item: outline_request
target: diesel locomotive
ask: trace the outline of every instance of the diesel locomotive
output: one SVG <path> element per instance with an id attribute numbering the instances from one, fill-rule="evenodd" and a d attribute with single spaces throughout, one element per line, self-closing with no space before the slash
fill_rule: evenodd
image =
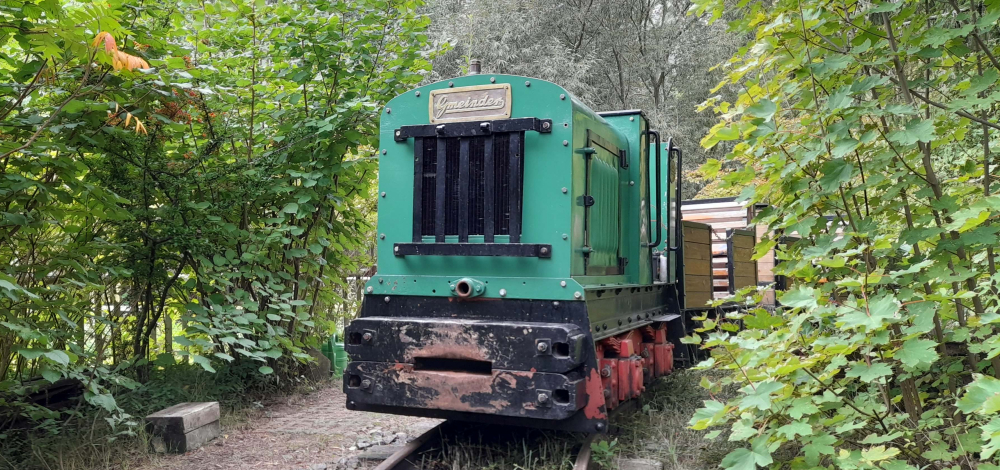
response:
<path id="1" fill-rule="evenodd" d="M 476 74 L 423 86 L 391 99 L 381 114 L 376 274 L 367 282 L 360 314 L 346 329 L 346 349 L 351 359 L 343 376 L 348 409 L 590 432 L 605 432 L 610 411 L 639 396 L 652 380 L 690 362 L 692 352 L 679 342 L 685 332 L 685 281 L 684 233 L 689 227 L 680 223 L 680 151 L 652 129 L 641 110 L 594 112 L 557 84 L 520 76 Z"/>

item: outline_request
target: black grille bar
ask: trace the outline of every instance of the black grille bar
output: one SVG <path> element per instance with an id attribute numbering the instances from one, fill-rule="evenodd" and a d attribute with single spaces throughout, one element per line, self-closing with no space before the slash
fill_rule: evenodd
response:
<path id="1" fill-rule="evenodd" d="M 509 224 L 510 243 L 520 243 L 521 221 L 522 192 L 521 188 L 522 174 L 521 138 L 523 134 L 517 133 L 511 133 L 509 144 L 509 185 L 510 189 L 509 204 L 510 209 Z"/>
<path id="2" fill-rule="evenodd" d="M 436 241 L 440 243 L 445 241 L 446 221 L 445 203 L 447 196 L 446 192 L 447 188 L 446 181 L 447 164 L 446 143 L 443 139 L 437 139 L 436 148 L 437 159 L 436 178 L 435 234 Z"/>
<path id="3" fill-rule="evenodd" d="M 421 224 L 422 218 L 422 202 L 424 173 L 423 169 L 424 143 L 424 139 L 422 138 L 415 138 L 414 145 L 414 196 L 413 213 L 413 234 L 412 239 L 415 243 L 421 241 L 422 228 Z"/>
<path id="4" fill-rule="evenodd" d="M 494 137 L 491 135 L 485 138 L 483 165 L 484 174 L 483 178 L 484 182 L 484 202 L 483 231 L 485 243 L 494 243 L 495 194 L 494 151 Z"/>
<path id="5" fill-rule="evenodd" d="M 393 253 L 397 256 L 494 256 L 551 258 L 551 245 L 545 244 L 497 243 L 490 244 L 479 243 L 395 243 Z"/>
<path id="6" fill-rule="evenodd" d="M 470 176 L 469 172 L 470 162 L 470 142 L 468 138 L 462 138 L 460 141 L 460 160 L 458 180 L 459 192 L 457 199 L 459 204 L 458 211 L 458 230 L 459 242 L 463 243 L 468 242 L 469 234 L 469 204 L 470 200 L 469 183 Z"/>
<path id="7" fill-rule="evenodd" d="M 472 137 L 489 135 L 493 133 L 510 133 L 532 131 L 543 133 L 551 133 L 552 123 L 551 119 L 526 118 L 511 119 L 490 121 L 473 121 L 434 125 L 435 124 L 407 126 L 402 126 L 394 132 L 394 140 L 401 142 L 413 137 Z"/>

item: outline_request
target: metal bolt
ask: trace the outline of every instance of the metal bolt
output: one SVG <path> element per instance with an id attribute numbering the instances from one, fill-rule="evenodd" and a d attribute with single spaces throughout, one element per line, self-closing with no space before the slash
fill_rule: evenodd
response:
<path id="1" fill-rule="evenodd" d="M 629 186 L 634 186 L 635 182 L 634 184 L 634 181 L 629 181 Z"/>
<path id="2" fill-rule="evenodd" d="M 568 188 L 566 187 L 562 187 L 561 189 L 562 193 L 566 194 L 567 192 L 568 194 Z"/>
<path id="3" fill-rule="evenodd" d="M 490 81 L 491 83 L 495 83 L 496 80 L 495 77 L 490 77 Z"/>
<path id="4" fill-rule="evenodd" d="M 543 352 L 547 351 L 548 347 L 547 343 L 541 342 L 540 341 L 537 345 L 537 351 L 539 352 Z"/>
<path id="5" fill-rule="evenodd" d="M 420 97 L 421 95 L 420 91 L 416 91 L 415 94 L 416 97 Z"/>
<path id="6" fill-rule="evenodd" d="M 363 340 L 367 342 L 370 342 L 373 338 L 373 336 L 371 332 L 367 332 L 363 334 Z"/>
<path id="7" fill-rule="evenodd" d="M 401 135 L 401 131 L 398 131 L 398 129 L 395 133 L 396 136 L 400 136 Z"/>
<path id="8" fill-rule="evenodd" d="M 607 389 L 604 389 L 604 394 L 605 398 L 606 398 L 610 397 L 611 393 L 611 391 Z"/>
<path id="9" fill-rule="evenodd" d="M 574 298 L 576 299 L 580 299 L 582 297 L 582 293 L 578 291 L 574 293 Z"/>
<path id="10" fill-rule="evenodd" d="M 381 285 L 384 281 L 384 279 L 383 278 L 379 278 L 379 281 L 378 281 Z"/>
<path id="11" fill-rule="evenodd" d="M 525 84 L 526 87 L 530 87 L 530 83 L 531 85 L 530 81 L 526 81 Z"/>
<path id="12" fill-rule="evenodd" d="M 563 234 L 562 237 L 563 240 L 567 240 L 568 239 L 568 235 L 567 234 Z"/>
<path id="13" fill-rule="evenodd" d="M 373 287 L 372 286 L 368 286 L 367 288 L 367 292 L 370 293 L 374 292 L 373 291 Z"/>
<path id="14" fill-rule="evenodd" d="M 619 326 L 623 325 L 623 320 L 619 319 L 618 322 L 618 324 Z"/>
<path id="15" fill-rule="evenodd" d="M 385 155 L 387 154 L 387 150 L 385 149 L 383 149 L 381 153 L 383 154 L 381 155 Z"/>
<path id="16" fill-rule="evenodd" d="M 381 197 L 384 198 L 386 197 L 386 192 L 382 191 L 384 192 L 381 192 Z"/>
<path id="17" fill-rule="evenodd" d="M 390 302 L 390 297 L 386 296 L 384 299 L 385 304 Z"/>
<path id="18" fill-rule="evenodd" d="M 385 238 L 385 234 L 383 233 L 384 234 L 380 234 L 380 239 L 384 240 Z"/>
<path id="19" fill-rule="evenodd" d="M 607 378 L 611 376 L 611 368 L 607 366 L 601 370 L 601 376 Z"/>
<path id="20" fill-rule="evenodd" d="M 453 87 L 454 85 L 454 83 L 453 82 L 449 82 L 449 87 Z"/>
<path id="21" fill-rule="evenodd" d="M 566 140 L 564 140 L 563 143 L 564 146 L 568 146 L 569 144 L 570 143 Z"/>
<path id="22" fill-rule="evenodd" d="M 389 114 L 391 114 L 391 108 L 386 107 L 388 108 L 386 108 L 386 113 Z"/>
<path id="23" fill-rule="evenodd" d="M 538 396 L 538 402 L 543 404 L 548 402 L 550 398 L 548 394 L 544 393 L 539 393 Z"/>
<path id="24" fill-rule="evenodd" d="M 545 130 L 547 130 L 551 128 L 551 123 L 547 121 L 546 121 L 542 123 L 542 128 Z"/>
<path id="25" fill-rule="evenodd" d="M 630 121 L 634 121 L 634 117 L 630 117 L 629 121 L 630 119 Z M 419 97 L 419 93 L 418 91 L 418 95 Z"/>
<path id="26" fill-rule="evenodd" d="M 565 94 L 560 94 L 560 100 L 565 100 L 566 96 Z"/>
<path id="27" fill-rule="evenodd" d="M 394 247 L 394 252 L 398 252 L 399 251 L 399 247 Z"/>
<path id="28" fill-rule="evenodd" d="M 370 379 L 364 379 L 361 383 L 361 387 L 365 389 L 369 388 L 371 387 L 372 383 Z"/>
<path id="29" fill-rule="evenodd" d="M 558 309 L 560 304 L 558 301 L 554 301 L 553 303 L 553 307 L 554 309 Z"/>
<path id="30" fill-rule="evenodd" d="M 501 297 L 505 297 L 507 293 L 506 289 L 500 289 L 499 294 Z"/>
<path id="31" fill-rule="evenodd" d="M 643 358 L 647 358 L 649 357 L 649 353 L 648 350 L 643 350 L 641 354 L 641 355 Z"/>
<path id="32" fill-rule="evenodd" d="M 560 284 L 560 286 L 565 288 L 567 285 L 566 281 L 561 281 Z"/>
<path id="33" fill-rule="evenodd" d="M 631 321 L 633 321 L 631 317 L 628 317 L 628 322 L 631 323 L 633 322 Z"/>
<path id="34" fill-rule="evenodd" d="M 608 326 L 607 327 L 607 323 L 603 323 L 602 326 L 602 328 L 603 330 L 607 330 Z"/>
<path id="35" fill-rule="evenodd" d="M 356 406 L 356 403 L 353 401 L 349 401 L 348 405 L 353 408 L 354 407 Z"/>
<path id="36" fill-rule="evenodd" d="M 598 423 L 595 425 L 595 429 L 600 432 L 601 430 L 602 432 L 605 428 L 605 427 L 604 423 Z"/>
<path id="37" fill-rule="evenodd" d="M 546 255 L 549 251 L 550 250 L 546 247 L 543 247 L 541 248 L 540 249 L 540 253 L 544 255 L 545 253 Z"/>

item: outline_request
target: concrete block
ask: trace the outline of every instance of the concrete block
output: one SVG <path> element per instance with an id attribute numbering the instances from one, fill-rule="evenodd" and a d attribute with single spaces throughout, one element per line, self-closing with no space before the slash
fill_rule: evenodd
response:
<path id="1" fill-rule="evenodd" d="M 663 466 L 662 462 L 650 459 L 632 458 L 619 458 L 616 463 L 617 463 L 616 468 L 620 470 L 662 470 Z"/>
<path id="2" fill-rule="evenodd" d="M 199 403 L 181 403 L 152 414 L 146 417 L 147 427 L 153 437 L 152 444 L 155 451 L 160 452 L 183 453 L 200 447 L 221 434 L 219 402 L 201 402 Z"/>

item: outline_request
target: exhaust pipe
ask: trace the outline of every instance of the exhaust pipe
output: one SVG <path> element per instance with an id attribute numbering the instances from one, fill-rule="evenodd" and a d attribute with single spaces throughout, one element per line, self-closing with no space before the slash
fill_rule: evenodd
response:
<path id="1" fill-rule="evenodd" d="M 483 282 L 469 278 L 462 278 L 454 283 L 451 287 L 453 292 L 460 298 L 467 298 L 482 295 L 485 291 L 485 286 Z"/>
<path id="2" fill-rule="evenodd" d="M 481 74 L 481 60 L 477 59 L 471 59 L 469 67 L 469 75 L 476 75 Z"/>

